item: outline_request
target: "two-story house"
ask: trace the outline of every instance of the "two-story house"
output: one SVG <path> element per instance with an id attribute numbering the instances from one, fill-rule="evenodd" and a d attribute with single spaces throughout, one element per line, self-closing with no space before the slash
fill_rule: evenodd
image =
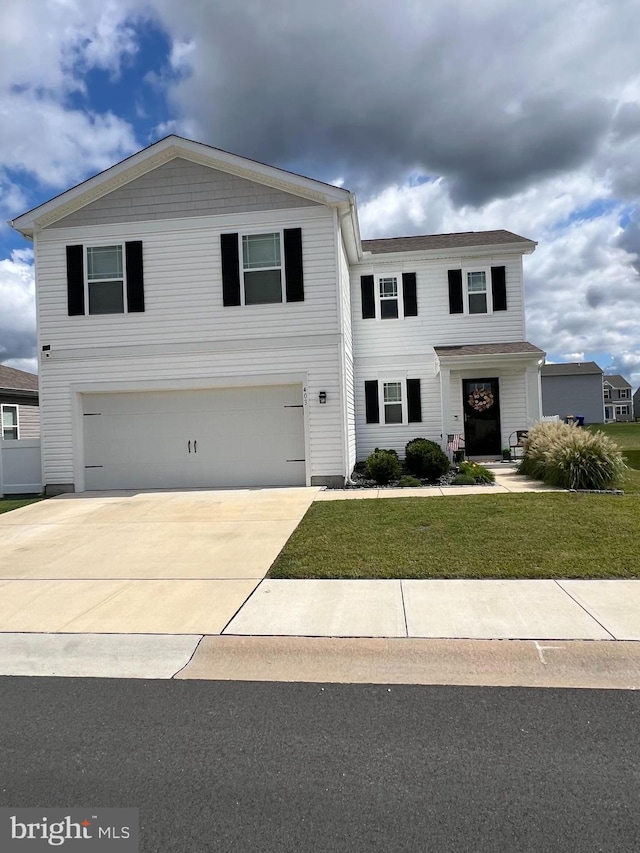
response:
<path id="1" fill-rule="evenodd" d="M 633 420 L 632 387 L 628 381 L 620 375 L 605 375 L 603 378 L 603 393 L 605 417 L 605 422 L 625 422 Z"/>
<path id="2" fill-rule="evenodd" d="M 408 440 L 422 435 L 445 445 L 449 433 L 465 436 L 469 456 L 498 457 L 511 432 L 531 425 L 541 415 L 539 367 L 545 353 L 525 341 L 522 258 L 536 247 L 531 240 L 503 231 L 361 241 L 354 195 L 348 191 L 171 135 L 14 220 L 12 225 L 33 241 L 36 260 L 43 477 L 48 493 L 74 490 L 344 484 L 357 462 L 377 446 L 403 451 Z"/>
<path id="3" fill-rule="evenodd" d="M 541 369 L 542 401 L 543 416 L 556 416 L 563 420 L 570 418 L 581 418 L 584 424 L 602 423 L 604 419 L 603 386 L 603 369 L 593 361 L 582 362 L 544 364 Z"/>

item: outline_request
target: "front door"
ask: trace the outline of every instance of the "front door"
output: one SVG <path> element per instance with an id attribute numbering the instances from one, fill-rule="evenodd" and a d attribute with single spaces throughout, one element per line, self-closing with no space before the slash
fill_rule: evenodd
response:
<path id="1" fill-rule="evenodd" d="M 463 381 L 464 416 L 465 424 L 465 448 L 467 456 L 499 456 L 501 452 L 501 435 L 498 378 L 490 379 L 467 379 Z"/>

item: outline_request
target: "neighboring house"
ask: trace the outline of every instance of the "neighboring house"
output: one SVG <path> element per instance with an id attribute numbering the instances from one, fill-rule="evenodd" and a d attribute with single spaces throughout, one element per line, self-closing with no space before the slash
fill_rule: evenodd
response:
<path id="1" fill-rule="evenodd" d="M 544 416 L 558 415 L 562 421 L 571 416 L 584 418 L 584 423 L 603 423 L 604 417 L 603 394 L 603 370 L 594 361 L 584 362 L 552 364 L 545 364 L 541 366 L 542 408 Z"/>
<path id="2" fill-rule="evenodd" d="M 640 420 L 640 386 L 633 395 L 633 412 L 635 420 Z"/>
<path id="3" fill-rule="evenodd" d="M 528 427 L 541 416 L 539 368 L 545 353 L 525 341 L 522 257 L 535 249 L 534 241 L 503 231 L 361 241 L 353 193 L 172 135 L 16 219 L 12 226 L 33 240 L 37 266 L 40 369 L 44 482 L 49 493 L 84 489 L 344 484 L 357 462 L 379 445 L 402 453 L 408 440 L 422 435 L 446 446 L 448 434 L 464 434 L 469 455 L 498 458 L 514 430 Z"/>
<path id="4" fill-rule="evenodd" d="M 36 375 L 15 369 L 0 364 L 0 423 L 1 427 L 0 440 L 8 441 L 27 438 L 38 438 L 40 434 L 40 419 L 38 395 L 38 379 Z"/>
<path id="5" fill-rule="evenodd" d="M 628 381 L 619 375 L 605 375 L 603 381 L 603 391 L 605 418 L 606 422 L 616 421 L 620 422 L 633 421 L 633 413 L 632 387 Z"/>

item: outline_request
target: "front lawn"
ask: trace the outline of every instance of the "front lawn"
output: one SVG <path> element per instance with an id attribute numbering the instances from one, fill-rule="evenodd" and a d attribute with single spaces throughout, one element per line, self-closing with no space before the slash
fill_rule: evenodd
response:
<path id="1" fill-rule="evenodd" d="M 601 431 L 617 443 L 620 448 L 624 449 L 640 449 L 640 422 L 622 422 L 616 423 L 588 425 L 584 428 L 592 432 Z"/>
<path id="2" fill-rule="evenodd" d="M 640 498 L 633 494 L 622 496 L 558 493 L 326 501 L 313 504 L 270 570 L 269 577 L 276 578 L 640 578 L 640 548 L 638 544 L 638 519 L 640 512 Z M 640 472 L 633 471 L 631 485 L 640 493 Z"/>
<path id="3" fill-rule="evenodd" d="M 37 502 L 44 499 L 43 497 L 35 497 L 31 498 L 10 498 L 4 499 L 0 498 L 0 514 Z"/>

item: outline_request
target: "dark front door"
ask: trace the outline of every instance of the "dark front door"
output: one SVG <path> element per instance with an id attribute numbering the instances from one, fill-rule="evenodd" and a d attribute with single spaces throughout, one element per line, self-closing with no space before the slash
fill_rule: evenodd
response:
<path id="1" fill-rule="evenodd" d="M 501 452 L 501 439 L 498 379 L 471 379 L 463 380 L 464 413 L 465 425 L 465 448 L 467 456 L 499 456 Z"/>

